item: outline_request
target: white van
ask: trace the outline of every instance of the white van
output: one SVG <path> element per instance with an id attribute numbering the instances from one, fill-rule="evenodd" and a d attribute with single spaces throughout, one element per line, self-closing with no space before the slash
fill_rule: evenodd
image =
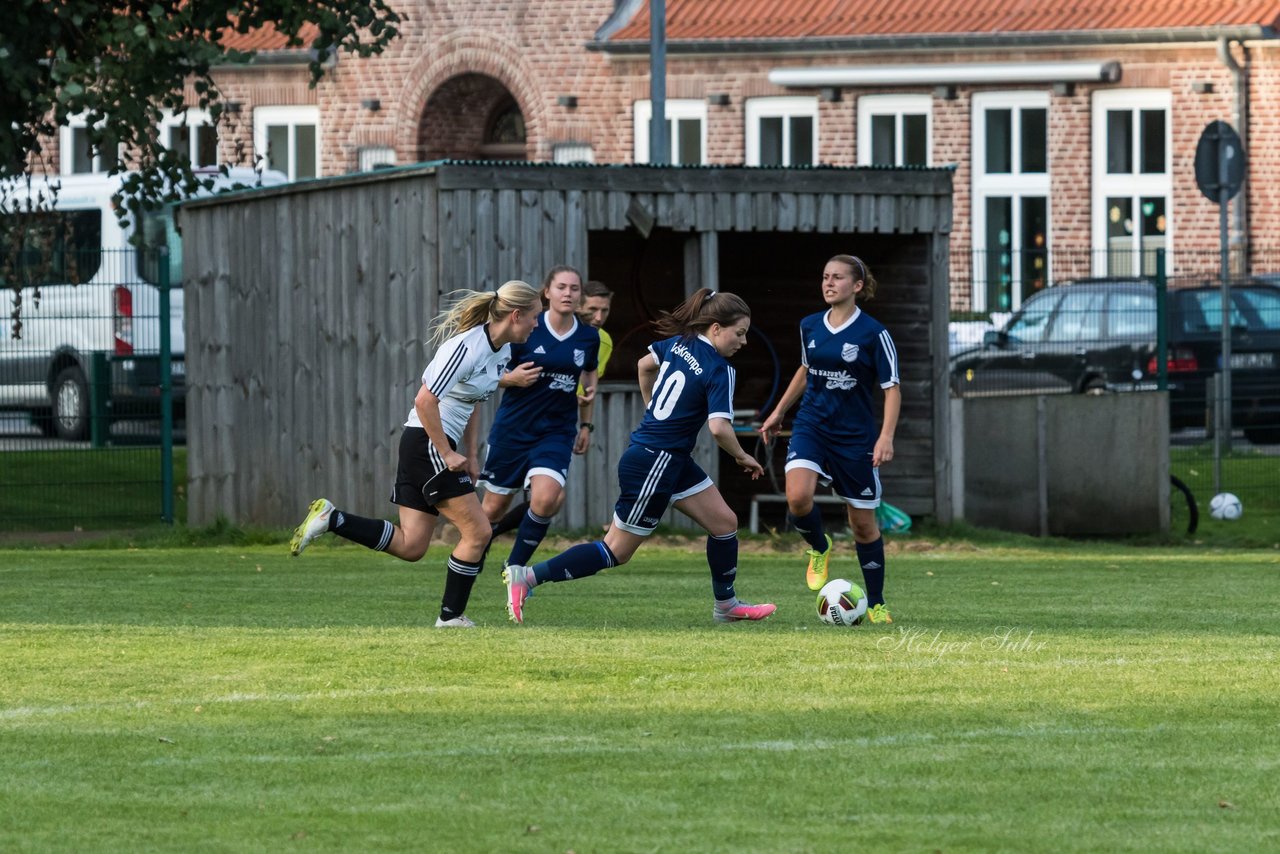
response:
<path id="1" fill-rule="evenodd" d="M 114 418 L 157 412 L 160 400 L 160 303 L 158 253 L 138 250 L 129 240 L 139 226 L 149 247 L 168 245 L 170 254 L 170 344 L 173 399 L 179 411 L 185 398 L 182 269 L 181 246 L 173 227 L 171 207 L 145 215 L 140 223 L 122 230 L 111 200 L 127 176 L 98 174 L 37 178 L 0 187 L 6 210 L 23 209 L 29 197 L 49 194 L 51 184 L 57 185 L 52 209 L 29 217 L 22 233 L 0 228 L 0 238 L 22 246 L 0 245 L 0 290 L 11 307 L 16 293 L 21 301 L 17 333 L 7 310 L 0 319 L 0 410 L 26 411 L 45 434 L 78 441 L 89 437 L 91 420 L 90 382 L 99 381 L 100 412 Z M 278 185 L 288 180 L 282 173 L 233 167 L 226 176 L 216 176 L 213 192 L 239 187 Z M 15 293 L 11 277 L 23 286 Z"/>

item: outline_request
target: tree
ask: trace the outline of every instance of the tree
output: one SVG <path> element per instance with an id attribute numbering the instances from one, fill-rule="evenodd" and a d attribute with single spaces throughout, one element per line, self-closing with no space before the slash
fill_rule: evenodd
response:
<path id="1" fill-rule="evenodd" d="M 253 53 L 228 49 L 221 42 L 228 33 L 249 33 L 269 26 L 287 38 L 288 47 L 310 47 L 312 86 L 325 74 L 325 59 L 340 50 L 364 57 L 381 53 L 398 34 L 399 15 L 383 0 L 114 0 L 7 0 L 0 39 L 0 213 L 13 213 L 3 190 L 17 179 L 48 171 L 45 147 L 73 117 L 84 119 L 89 146 L 97 152 L 119 144 L 123 156 L 111 172 L 132 171 L 125 187 L 128 207 L 134 211 L 193 192 L 201 184 L 185 154 L 166 149 L 156 132 L 165 110 L 179 115 L 189 108 L 207 110 L 216 124 L 223 114 L 221 96 L 211 74 L 218 65 L 249 62 Z M 199 100 L 194 104 L 184 104 L 184 88 L 190 80 Z M 20 297 L 18 281 L 0 274 L 15 290 L 15 334 Z M 0 233 L 6 256 L 16 242 Z"/>

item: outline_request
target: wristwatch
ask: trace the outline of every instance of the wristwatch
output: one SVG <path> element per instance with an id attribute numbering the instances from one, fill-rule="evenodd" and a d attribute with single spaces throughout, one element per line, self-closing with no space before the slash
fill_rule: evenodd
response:
<path id="1" fill-rule="evenodd" d="M 595 425 L 590 422 L 581 422 L 579 426 L 581 430 L 581 428 L 585 428 L 591 433 L 595 433 Z"/>

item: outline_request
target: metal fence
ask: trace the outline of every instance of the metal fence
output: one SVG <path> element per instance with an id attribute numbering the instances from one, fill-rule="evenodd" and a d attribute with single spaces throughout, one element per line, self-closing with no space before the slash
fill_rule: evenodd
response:
<path id="1" fill-rule="evenodd" d="M 1112 253 L 1045 251 L 1033 254 L 957 252 L 952 263 L 951 390 L 958 397 L 1060 393 L 1109 394 L 1169 390 L 1173 473 L 1189 486 L 1202 505 L 1216 492 L 1233 491 L 1251 508 L 1280 515 L 1280 274 L 1231 272 L 1227 282 L 1231 297 L 1226 339 L 1218 253 L 1181 254 L 1174 258 L 1152 251 L 1121 264 Z M 78 247 L 40 256 L 0 251 L 0 284 L 14 311 L 0 335 L 0 530 L 104 528 L 181 518 L 185 396 L 181 290 L 169 291 L 170 267 L 162 253 Z M 1280 270 L 1280 254 L 1254 251 L 1254 271 Z"/>
<path id="2" fill-rule="evenodd" d="M 0 337 L 0 529 L 19 531 L 105 528 L 175 519 L 175 441 L 183 439 L 180 423 L 183 389 L 181 293 L 170 294 L 167 253 L 78 246 L 68 239 L 50 247 L 28 240 L 22 247 L 6 246 L 0 256 L 0 283 L 13 311 Z"/>
<path id="3" fill-rule="evenodd" d="M 1224 288 L 1220 253 L 1180 253 L 1176 257 L 1157 251 L 1127 254 L 1044 250 L 1031 253 L 957 253 L 952 264 L 953 313 L 950 328 L 950 382 L 953 395 L 961 397 L 1040 394 L 1108 394 L 1168 390 L 1173 474 L 1183 480 L 1202 504 L 1219 492 L 1232 491 L 1248 505 L 1280 516 L 1280 308 L 1280 274 L 1229 269 Z M 1280 270 L 1280 252 L 1255 252 L 1253 271 Z"/>

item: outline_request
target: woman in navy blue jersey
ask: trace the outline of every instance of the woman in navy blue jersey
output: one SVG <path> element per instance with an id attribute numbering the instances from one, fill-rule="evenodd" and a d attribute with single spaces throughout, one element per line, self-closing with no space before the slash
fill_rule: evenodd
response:
<path id="1" fill-rule="evenodd" d="M 821 292 L 829 309 L 801 320 L 801 365 L 775 408 L 762 425 L 761 434 L 767 442 L 779 435 L 785 414 L 798 400 L 802 403 L 795 419 L 785 464 L 788 519 L 809 544 L 806 583 L 814 591 L 826 584 L 833 540 L 823 531 L 821 516 L 813 501 L 818 481 L 832 485 L 836 494 L 845 500 L 868 598 L 868 619 L 875 624 L 893 622 L 883 598 L 885 562 L 883 541 L 874 515 L 882 500 L 878 467 L 894 459 L 893 441 L 901 405 L 898 360 L 893 340 L 885 327 L 861 310 L 856 302 L 873 298 L 877 283 L 861 258 L 839 254 L 825 264 Z M 873 406 L 873 387 L 883 388 L 883 417 L 877 424 Z"/>
<path id="2" fill-rule="evenodd" d="M 595 391 L 600 340 L 598 330 L 576 317 L 582 300 L 582 281 L 577 269 L 559 265 L 548 272 L 540 295 L 547 305 L 536 328 L 525 342 L 512 345 L 511 363 L 518 366 L 504 377 L 505 390 L 488 439 L 488 449 L 479 482 L 486 490 L 483 505 L 491 524 L 501 520 L 515 495 L 529 482 L 530 504 L 520 521 L 515 542 L 506 563 L 526 565 L 564 502 L 564 488 L 572 455 L 586 452 L 593 428 L 590 415 Z M 584 390 L 581 406 L 577 392 L 580 380 Z"/>
<path id="3" fill-rule="evenodd" d="M 611 526 L 603 540 L 576 546 L 551 559 L 531 567 L 513 564 L 503 573 L 508 589 L 508 611 L 513 621 L 523 623 L 523 608 L 531 589 L 540 583 L 576 580 L 628 562 L 671 504 L 708 531 L 707 550 L 714 598 L 713 619 L 723 622 L 764 619 L 776 610 L 773 604 L 754 605 L 738 600 L 734 586 L 738 554 L 737 518 L 715 485 L 690 456 L 704 422 L 719 446 L 755 480 L 764 472 L 760 463 L 743 450 L 732 427 L 735 372 L 727 362 L 746 342 L 751 310 L 740 297 L 703 288 L 670 313 L 665 312 L 655 326 L 666 339 L 653 343 L 638 364 L 640 390 L 646 405 L 644 418 L 631 436 L 631 443 L 618 464 L 620 492 Z"/>

